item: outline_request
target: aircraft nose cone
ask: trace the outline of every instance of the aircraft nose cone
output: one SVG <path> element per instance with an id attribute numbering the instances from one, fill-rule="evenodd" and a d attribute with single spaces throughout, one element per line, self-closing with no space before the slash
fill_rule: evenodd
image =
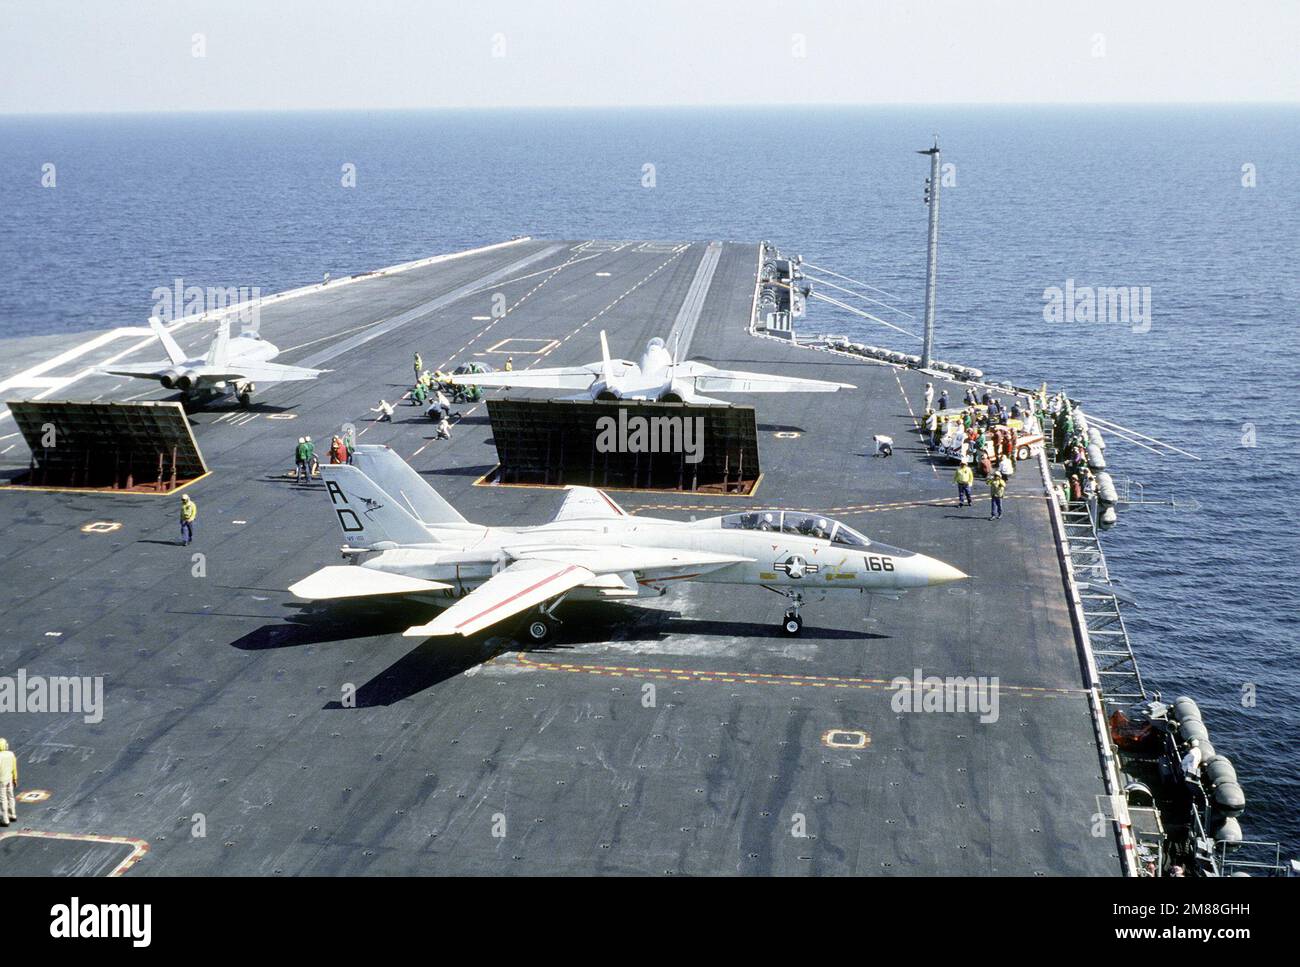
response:
<path id="1" fill-rule="evenodd" d="M 968 578 L 970 576 L 947 563 L 931 558 L 927 558 L 925 572 L 928 586 L 941 585 Z"/>

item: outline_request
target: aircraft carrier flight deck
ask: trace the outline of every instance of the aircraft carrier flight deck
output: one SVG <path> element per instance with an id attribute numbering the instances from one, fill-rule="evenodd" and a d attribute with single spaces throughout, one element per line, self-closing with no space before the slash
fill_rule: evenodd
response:
<path id="1" fill-rule="evenodd" d="M 4 674 L 104 676 L 103 721 L 35 713 L 6 716 L 7 737 L 22 759 L 22 789 L 41 791 L 0 838 L 0 874 L 833 874 L 1122 875 L 1121 846 L 1106 813 L 1107 771 L 1049 493 L 1039 462 L 1023 463 L 1009 487 L 1003 520 L 991 523 L 982 484 L 973 509 L 957 509 L 952 464 L 928 453 L 918 433 L 925 373 L 754 335 L 760 244 L 522 239 L 298 290 L 262 303 L 259 328 L 288 364 L 331 370 L 316 380 L 264 387 L 246 408 L 228 399 L 192 413 L 193 432 L 211 471 L 183 489 L 200 507 L 194 545 L 177 546 L 177 496 L 0 487 L 5 546 L 0 603 L 7 622 L 0 654 Z M 584 364 L 598 357 L 602 329 L 615 355 L 635 359 L 649 339 L 676 329 L 683 356 L 718 366 L 854 384 L 838 393 L 734 396 L 755 409 L 763 475 L 752 495 L 612 491 L 629 513 L 684 519 L 780 506 L 827 513 L 875 539 L 948 561 L 971 579 L 890 599 L 854 595 L 805 604 L 801 637 L 781 634 L 782 598 L 761 588 L 684 583 L 662 599 L 563 605 L 558 635 L 530 646 L 498 629 L 469 638 L 402 638 L 434 609 L 411 603 L 304 604 L 286 588 L 339 557 L 340 536 L 323 484 L 292 481 L 294 443 L 308 434 L 323 448 L 343 424 L 355 425 L 359 443 L 389 444 L 470 521 L 506 525 L 548 521 L 565 497 L 561 488 L 485 484 L 497 461 L 485 400 L 461 405 L 449 441 L 406 399 L 417 350 L 431 369 L 476 362 L 519 369 Z M 126 399 L 142 385 L 87 371 L 127 349 L 126 362 L 157 356 L 146 332 L 90 345 L 92 333 L 11 353 L 0 378 L 5 399 Z M 998 677 L 999 717 L 895 711 L 891 681 L 920 675 Z M 29 452 L 8 417 L 0 423 L 0 469 L 10 481 L 28 471 Z M 175 330 L 183 349 L 201 355 L 218 325 L 206 318 Z M 892 458 L 872 456 L 872 434 L 893 436 Z M 395 403 L 393 422 L 374 421 L 379 399 Z M 142 398 L 174 399 L 159 387 Z"/>

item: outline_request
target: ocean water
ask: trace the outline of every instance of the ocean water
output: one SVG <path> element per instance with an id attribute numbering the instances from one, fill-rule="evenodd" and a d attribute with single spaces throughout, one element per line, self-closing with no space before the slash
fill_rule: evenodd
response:
<path id="1" fill-rule="evenodd" d="M 1145 483 L 1147 498 L 1183 504 L 1128 507 L 1104 544 L 1112 571 L 1142 603 L 1127 619 L 1148 685 L 1201 702 L 1215 746 L 1236 760 L 1250 801 L 1243 823 L 1248 837 L 1281 840 L 1288 855 L 1300 855 L 1300 528 L 1294 507 L 1300 479 L 1300 423 L 1290 411 L 1300 376 L 1300 112 L 1296 108 L 950 108 L 466 112 L 0 118 L 0 336 L 77 331 L 143 321 L 155 287 L 173 283 L 278 289 L 527 233 L 558 238 L 772 239 L 787 252 L 882 288 L 902 313 L 868 309 L 916 331 L 924 282 L 926 218 L 921 191 L 929 160 L 915 154 L 939 134 L 952 184 L 943 187 L 937 356 L 978 366 L 994 376 L 1064 388 L 1101 416 L 1182 446 L 1203 459 L 1163 458 L 1113 439 L 1108 454 L 1114 475 Z M 1043 291 L 1073 279 L 1076 286 L 1135 286 L 1150 290 L 1150 323 L 1046 321 Z M 915 352 L 916 341 L 816 301 L 804 329 L 843 333 L 860 340 Z M 356 165 L 356 188 L 341 187 L 342 165 Z M 54 164 L 55 189 L 40 186 L 45 164 Z"/>

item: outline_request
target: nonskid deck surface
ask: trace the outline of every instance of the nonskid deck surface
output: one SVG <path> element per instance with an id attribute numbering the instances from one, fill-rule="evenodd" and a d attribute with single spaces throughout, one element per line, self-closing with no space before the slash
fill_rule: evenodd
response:
<path id="1" fill-rule="evenodd" d="M 1105 788 L 1045 500 L 1035 466 L 1023 465 L 1000 523 L 955 506 L 951 466 L 932 463 L 913 432 L 922 407 L 922 376 L 748 335 L 758 247 L 724 244 L 695 324 L 689 355 L 718 365 L 854 383 L 856 391 L 734 399 L 758 406 L 764 479 L 753 499 L 666 493 L 617 494 L 629 511 L 683 519 L 773 504 L 825 511 L 885 542 L 929 554 L 969 572 L 972 580 L 891 600 L 844 596 L 805 606 L 802 638 L 780 636 L 781 597 L 761 589 L 686 583 L 662 600 L 564 607 L 558 640 L 528 651 L 501 633 L 469 639 L 404 640 L 400 631 L 432 613 L 419 605 L 303 606 L 284 588 L 321 565 L 338 562 L 339 537 L 321 485 L 298 486 L 286 479 L 298 435 L 324 443 L 343 422 L 355 422 L 363 443 L 389 443 L 470 519 L 505 525 L 547 520 L 562 499 L 555 489 L 474 486 L 495 463 L 485 405 L 466 405 L 451 442 L 438 441 L 417 407 L 400 405 L 393 424 L 370 422 L 369 408 L 406 392 L 417 349 L 429 368 L 474 360 L 554 367 L 598 359 L 601 328 L 615 355 L 631 358 L 676 320 L 707 251 L 706 244 L 528 241 L 263 307 L 262 334 L 285 350 L 279 361 L 333 368 L 321 381 L 269 387 L 249 412 L 222 403 L 193 417 L 212 475 L 189 488 L 200 509 L 196 544 L 176 547 L 175 497 L 0 492 L 7 541 L 0 595 L 8 632 L 0 646 L 2 674 L 104 676 L 104 721 L 88 725 L 75 715 L 5 713 L 0 724 L 21 757 L 23 788 L 48 790 L 47 800 L 21 805 L 21 825 L 37 831 L 122 837 L 149 843 L 130 873 L 524 873 L 1117 874 L 1122 870 L 1109 826 L 1095 834 Z M 921 674 L 1000 678 L 998 721 L 965 712 L 896 713 L 890 681 Z M 119 861 L 120 847 L 0 837 L 0 872 L 103 872 Z M 92 376 L 67 388 L 69 398 L 133 396 L 146 385 Z M 195 324 L 179 334 L 184 349 L 204 346 L 215 327 Z M 894 458 L 870 458 L 872 432 L 895 437 Z M 121 527 L 84 534 L 95 521 Z"/>

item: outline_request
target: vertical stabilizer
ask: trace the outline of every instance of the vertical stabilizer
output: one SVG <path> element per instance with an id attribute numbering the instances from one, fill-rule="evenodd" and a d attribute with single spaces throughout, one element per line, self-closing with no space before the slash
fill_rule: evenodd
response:
<path id="1" fill-rule="evenodd" d="M 184 353 L 158 317 L 150 317 L 149 325 L 161 343 L 171 363 L 177 366 L 188 359 Z"/>
<path id="2" fill-rule="evenodd" d="M 602 354 L 602 360 L 601 371 L 602 379 L 607 387 L 611 384 L 613 377 L 612 364 L 607 339 L 606 332 L 601 330 L 600 335 L 600 339 Z"/>
<path id="3" fill-rule="evenodd" d="M 427 529 L 396 501 L 353 465 L 324 465 L 320 468 L 326 491 L 347 544 L 355 548 L 369 548 L 379 544 L 411 545 L 432 543 L 432 538 Z"/>
<path id="4" fill-rule="evenodd" d="M 394 451 L 386 445 L 360 445 L 354 450 L 353 465 L 364 473 L 377 486 L 398 500 L 401 505 L 426 524 L 451 524 L 466 523 L 465 518 L 453 507 L 416 471 L 412 468 Z"/>
<path id="5" fill-rule="evenodd" d="M 208 365 L 219 367 L 224 366 L 228 361 L 228 351 L 230 327 L 229 320 L 223 320 L 219 326 L 217 334 L 210 346 L 205 360 Z"/>

